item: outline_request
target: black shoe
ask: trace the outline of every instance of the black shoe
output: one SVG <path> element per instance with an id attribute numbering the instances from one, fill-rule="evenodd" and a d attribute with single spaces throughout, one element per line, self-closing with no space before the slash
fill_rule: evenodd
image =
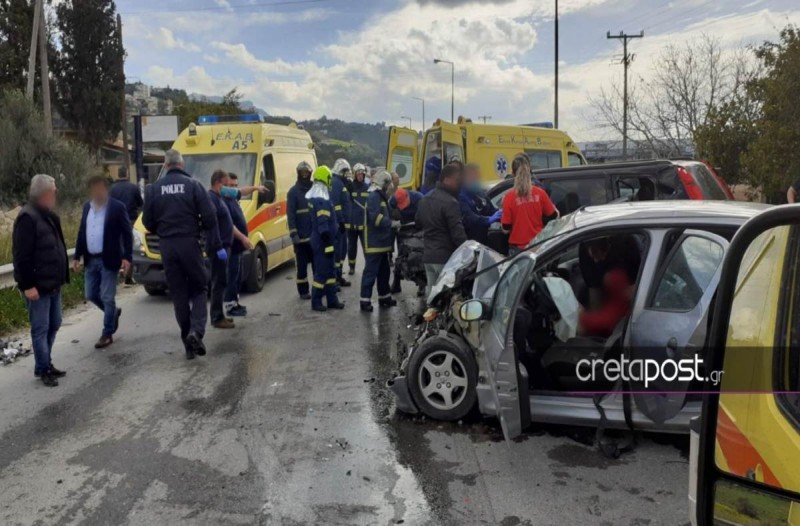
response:
<path id="1" fill-rule="evenodd" d="M 66 371 L 62 371 L 55 368 L 55 367 L 51 366 L 49 370 L 49 374 L 54 377 L 59 378 L 66 376 Z"/>
<path id="2" fill-rule="evenodd" d="M 130 276 L 129 276 L 125 278 L 124 284 L 127 285 L 135 285 L 136 283 L 132 277 Z"/>
<path id="3" fill-rule="evenodd" d="M 320 306 L 312 306 L 312 310 L 314 311 L 321 312 L 325 312 L 329 309 L 327 307 L 323 305 L 318 305 Z"/>
<path id="4" fill-rule="evenodd" d="M 338 277 L 337 280 L 338 285 L 342 287 L 349 287 L 351 286 L 351 282 L 347 280 L 342 277 Z"/>
<path id="5" fill-rule="evenodd" d="M 379 304 L 381 308 L 389 308 L 393 307 L 397 305 L 397 301 L 392 298 L 389 298 L 385 299 L 379 300 Z"/>
<path id="6" fill-rule="evenodd" d="M 331 304 L 328 305 L 328 309 L 332 309 L 341 310 L 345 308 L 345 303 L 340 301 L 336 303 L 331 305 Z"/>
<path id="7" fill-rule="evenodd" d="M 363 312 L 373 312 L 374 308 L 371 302 L 361 302 L 360 305 L 360 310 Z"/>
<path id="8" fill-rule="evenodd" d="M 308 293 L 304 293 L 300 294 L 300 299 L 305 300 L 309 300 L 311 299 L 311 295 Z"/>
<path id="9" fill-rule="evenodd" d="M 227 310 L 227 315 L 233 317 L 243 317 L 247 316 L 247 309 L 239 305 L 236 305 Z"/>
<path id="10" fill-rule="evenodd" d="M 120 308 L 116 308 L 115 318 L 114 325 L 114 333 L 116 333 L 119 327 L 119 321 L 122 313 L 122 309 Z"/>
<path id="11" fill-rule="evenodd" d="M 394 285 L 393 285 L 390 290 L 391 293 L 394 294 L 400 294 L 402 291 L 400 284 L 399 283 Z"/>
<path id="12" fill-rule="evenodd" d="M 191 360 L 195 359 L 195 353 L 193 349 L 187 344 L 185 347 L 186 358 L 187 360 Z"/>
<path id="13" fill-rule="evenodd" d="M 202 339 L 196 332 L 193 331 L 188 334 L 186 342 L 187 344 L 187 359 L 193 359 L 189 358 L 189 354 L 188 350 L 191 349 L 193 355 L 202 356 L 206 356 L 206 349 Z"/>
<path id="14" fill-rule="evenodd" d="M 113 337 L 108 335 L 102 335 L 98 341 L 94 345 L 94 349 L 102 349 L 107 347 L 113 344 Z"/>
<path id="15" fill-rule="evenodd" d="M 59 385 L 59 384 L 57 380 L 53 375 L 48 372 L 41 376 L 41 380 L 44 385 L 50 387 L 54 387 Z"/>
<path id="16" fill-rule="evenodd" d="M 355 274 L 355 269 L 354 267 L 350 267 L 348 271 L 348 275 L 352 275 L 351 276 Z"/>

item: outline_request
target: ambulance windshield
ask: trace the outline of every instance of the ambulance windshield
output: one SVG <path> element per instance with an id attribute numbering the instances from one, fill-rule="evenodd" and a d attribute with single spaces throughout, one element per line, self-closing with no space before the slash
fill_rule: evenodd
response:
<path id="1" fill-rule="evenodd" d="M 192 154 L 184 155 L 185 171 L 208 189 L 210 185 L 211 176 L 215 170 L 220 169 L 237 174 L 240 187 L 253 185 L 257 160 L 257 155 L 253 153 L 219 153 L 217 154 Z"/>

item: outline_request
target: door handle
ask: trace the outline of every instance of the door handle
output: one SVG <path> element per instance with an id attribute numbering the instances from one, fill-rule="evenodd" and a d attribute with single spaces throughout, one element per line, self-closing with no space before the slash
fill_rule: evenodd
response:
<path id="1" fill-rule="evenodd" d="M 676 337 L 671 337 L 668 341 L 666 345 L 667 354 L 670 359 L 674 358 L 675 354 L 677 353 L 678 347 L 678 343 Z"/>

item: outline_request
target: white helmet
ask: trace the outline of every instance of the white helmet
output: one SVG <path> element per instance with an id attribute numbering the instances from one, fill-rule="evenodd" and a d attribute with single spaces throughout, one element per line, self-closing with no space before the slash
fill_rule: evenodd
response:
<path id="1" fill-rule="evenodd" d="M 340 175 L 344 175 L 352 170 L 349 163 L 345 158 L 340 158 L 335 161 L 332 171 L 336 174 Z"/>
<path id="2" fill-rule="evenodd" d="M 356 173 L 362 172 L 366 173 L 367 171 L 365 165 L 361 163 L 358 163 L 353 166 L 353 172 Z"/>
<path id="3" fill-rule="evenodd" d="M 390 173 L 384 169 L 379 169 L 376 173 L 372 178 L 372 183 L 380 188 L 380 189 L 385 190 L 392 185 L 392 177 Z"/>

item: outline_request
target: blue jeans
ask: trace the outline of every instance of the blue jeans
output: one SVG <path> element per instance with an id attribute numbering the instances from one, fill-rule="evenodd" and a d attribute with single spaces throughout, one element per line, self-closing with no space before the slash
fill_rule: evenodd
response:
<path id="1" fill-rule="evenodd" d="M 115 332 L 116 308 L 115 298 L 118 274 L 117 270 L 108 270 L 103 264 L 101 257 L 91 257 L 86 260 L 85 271 L 85 298 L 104 312 L 103 330 L 102 336 L 112 336 Z"/>
<path id="2" fill-rule="evenodd" d="M 241 260 L 242 256 L 241 252 L 235 253 L 231 251 L 227 264 L 227 285 L 224 293 L 223 302 L 226 303 L 233 303 L 238 302 L 240 287 Z"/>
<path id="3" fill-rule="evenodd" d="M 59 290 L 48 294 L 41 294 L 37 301 L 26 300 L 31 328 L 32 345 L 34 354 L 35 363 L 34 374 L 42 374 L 46 372 L 52 367 L 51 354 L 54 342 L 62 321 L 61 304 L 61 294 Z"/>

